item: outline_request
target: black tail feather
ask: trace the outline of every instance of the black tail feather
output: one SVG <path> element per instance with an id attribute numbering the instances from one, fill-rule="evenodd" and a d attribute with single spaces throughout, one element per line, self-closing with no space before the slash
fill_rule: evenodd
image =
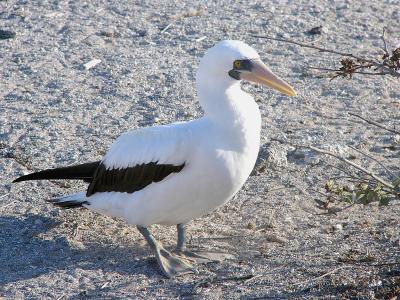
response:
<path id="1" fill-rule="evenodd" d="M 38 180 L 61 179 L 69 179 L 82 180 L 86 182 L 90 182 L 95 172 L 101 161 L 94 162 L 88 163 L 66 167 L 57 168 L 53 169 L 48 169 L 41 171 L 22 176 L 14 180 L 13 182 L 18 182 L 30 180 Z"/>
<path id="2" fill-rule="evenodd" d="M 66 201 L 62 201 L 62 199 L 58 198 L 54 198 L 56 199 L 47 200 L 47 202 L 49 202 L 64 209 L 68 209 L 73 208 L 83 207 L 84 203 L 85 205 L 89 205 L 91 204 L 87 201 L 71 200 Z"/>

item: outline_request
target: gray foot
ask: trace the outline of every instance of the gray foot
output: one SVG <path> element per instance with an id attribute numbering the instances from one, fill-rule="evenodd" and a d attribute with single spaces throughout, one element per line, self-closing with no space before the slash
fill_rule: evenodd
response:
<path id="1" fill-rule="evenodd" d="M 158 263 L 161 270 L 166 277 L 171 278 L 181 275 L 189 273 L 197 272 L 197 270 L 193 267 L 191 263 L 188 259 L 172 254 L 163 247 L 161 243 L 156 240 L 151 234 L 147 228 L 143 226 L 137 226 L 138 230 L 144 237 L 154 252 Z"/>
<path id="2" fill-rule="evenodd" d="M 173 277 L 190 273 L 197 273 L 196 268 L 192 265 L 190 260 L 185 257 L 180 256 L 171 254 L 169 251 L 165 250 L 161 244 L 157 243 L 158 244 L 155 250 L 155 255 L 161 270 L 167 278 L 173 278 Z"/>

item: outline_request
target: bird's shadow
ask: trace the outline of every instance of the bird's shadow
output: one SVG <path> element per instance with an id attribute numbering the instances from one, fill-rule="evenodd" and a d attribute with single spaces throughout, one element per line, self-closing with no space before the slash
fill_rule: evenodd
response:
<path id="1" fill-rule="evenodd" d="M 159 274 L 156 263 L 148 250 L 136 244 L 128 247 L 111 245 L 105 245 L 90 243 L 85 245 L 84 249 L 78 249 L 70 245 L 67 236 L 63 235 L 49 239 L 41 235 L 60 223 L 52 218 L 37 215 L 29 215 L 23 218 L 18 218 L 14 216 L 0 216 L 0 286 L 5 284 L 34 278 L 56 270 L 71 270 L 75 268 L 88 269 L 101 269 L 105 271 L 116 272 L 122 274 L 143 274 L 150 277 Z M 150 255 L 147 260 L 142 257 Z"/>

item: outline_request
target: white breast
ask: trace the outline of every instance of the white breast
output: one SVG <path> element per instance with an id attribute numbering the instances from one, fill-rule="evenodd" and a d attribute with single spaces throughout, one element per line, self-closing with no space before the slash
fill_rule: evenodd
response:
<path id="1" fill-rule="evenodd" d="M 180 165 L 184 163 L 184 168 L 178 173 L 171 174 L 162 181 L 153 183 L 140 190 L 130 194 L 114 192 L 98 193 L 89 197 L 90 203 L 89 208 L 111 216 L 121 217 L 131 224 L 148 225 L 157 223 L 162 224 L 171 224 L 185 223 L 207 213 L 226 202 L 239 190 L 246 180 L 254 166 L 259 148 L 261 121 L 260 113 L 257 105 L 251 96 L 242 91 L 239 84 L 233 84 L 228 88 L 224 88 L 222 93 L 217 91 L 207 99 L 208 103 L 212 103 L 205 117 L 190 122 L 144 129 L 137 132 L 133 132 L 123 136 L 112 146 L 110 151 L 105 158 L 106 165 L 116 167 L 139 164 L 145 162 L 155 161 Z"/>
<path id="2" fill-rule="evenodd" d="M 91 203 L 90 208 L 99 212 L 116 217 L 121 217 L 131 224 L 149 225 L 157 223 L 170 225 L 180 223 L 184 223 L 201 216 L 221 205 L 231 198 L 241 187 L 248 177 L 253 167 L 258 154 L 259 142 L 260 123 L 255 116 L 249 124 L 241 124 L 242 129 L 237 128 L 230 130 L 223 128 L 206 118 L 179 125 L 181 132 L 178 136 L 177 144 L 184 145 L 186 149 L 185 166 L 181 172 L 170 175 L 161 182 L 151 184 L 142 190 L 131 194 L 113 192 L 96 194 L 90 197 Z M 184 134 L 185 130 L 191 134 Z M 176 151 L 183 150 L 178 147 Z"/>

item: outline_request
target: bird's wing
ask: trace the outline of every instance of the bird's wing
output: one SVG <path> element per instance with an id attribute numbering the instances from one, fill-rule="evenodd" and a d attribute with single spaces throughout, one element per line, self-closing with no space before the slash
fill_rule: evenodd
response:
<path id="1" fill-rule="evenodd" d="M 184 167 L 186 162 L 188 150 L 188 133 L 185 127 L 180 124 L 174 124 L 167 126 L 148 127 L 121 135 L 113 144 L 98 167 L 88 188 L 86 195 L 90 196 L 98 192 L 121 192 L 132 193 L 142 189 L 151 183 L 161 181 L 169 175 L 173 173 L 179 173 Z"/>

